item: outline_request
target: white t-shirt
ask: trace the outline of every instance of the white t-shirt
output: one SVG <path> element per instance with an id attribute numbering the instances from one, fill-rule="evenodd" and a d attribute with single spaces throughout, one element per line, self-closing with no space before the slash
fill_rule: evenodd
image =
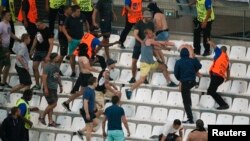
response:
<path id="1" fill-rule="evenodd" d="M 24 43 L 21 43 L 19 44 L 13 47 L 15 48 L 11 49 L 16 53 L 17 57 L 19 55 L 23 57 L 24 60 L 23 60 L 26 65 L 27 63 L 27 66 L 30 59 L 28 49 Z M 26 66 L 22 66 L 22 65 L 17 59 L 16 64 L 19 68 L 20 67 L 24 68 Z"/>
<path id="2" fill-rule="evenodd" d="M 11 35 L 11 27 L 9 23 L 6 23 L 2 21 L 1 23 L 0 21 L 0 30 L 2 45 L 2 47 L 7 48 L 9 47 Z"/>
<path id="3" fill-rule="evenodd" d="M 173 134 L 179 135 L 179 130 L 183 128 L 182 124 L 178 129 L 174 129 L 173 127 L 173 123 L 167 123 L 163 126 L 162 130 L 162 134 L 165 136 L 166 136 L 170 133 L 175 133 Z"/>

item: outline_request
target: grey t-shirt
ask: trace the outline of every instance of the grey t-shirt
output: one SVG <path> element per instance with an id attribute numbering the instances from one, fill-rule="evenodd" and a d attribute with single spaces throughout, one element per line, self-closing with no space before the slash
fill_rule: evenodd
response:
<path id="1" fill-rule="evenodd" d="M 141 57 L 140 62 L 146 63 L 149 64 L 154 64 L 155 62 L 153 58 L 153 47 L 151 46 L 142 45 L 141 48 Z"/>
<path id="2" fill-rule="evenodd" d="M 60 80 L 58 80 L 60 76 L 59 71 L 60 73 L 59 67 L 57 65 L 49 63 L 49 64 L 46 65 L 44 69 L 44 74 L 47 74 L 47 81 L 48 89 L 50 89 L 57 90 L 58 86 L 58 81 Z"/>
<path id="3" fill-rule="evenodd" d="M 28 63 L 30 59 L 28 50 L 25 44 L 24 43 L 20 43 L 22 44 L 18 44 L 15 48 L 14 46 L 13 50 L 16 54 L 18 56 L 22 56 L 24 63 L 28 65 Z M 16 64 L 19 68 L 20 67 L 24 68 L 26 66 L 24 66 L 17 60 L 16 59 Z"/>
<path id="4" fill-rule="evenodd" d="M 1 37 L 0 35 L 1 41 L 1 46 L 5 48 L 8 48 L 10 43 L 11 31 L 11 27 L 9 23 L 6 23 L 2 21 L 1 23 L 0 21 L 0 31 Z"/>

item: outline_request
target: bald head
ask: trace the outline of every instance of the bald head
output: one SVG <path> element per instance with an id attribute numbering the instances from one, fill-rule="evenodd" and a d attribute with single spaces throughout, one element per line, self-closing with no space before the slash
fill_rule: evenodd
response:
<path id="1" fill-rule="evenodd" d="M 221 49 L 224 53 L 225 52 L 227 51 L 227 47 L 226 46 L 222 46 Z"/>

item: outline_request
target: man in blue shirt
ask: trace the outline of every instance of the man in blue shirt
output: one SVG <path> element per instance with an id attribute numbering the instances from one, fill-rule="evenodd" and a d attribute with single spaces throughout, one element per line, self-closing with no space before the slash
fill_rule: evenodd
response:
<path id="1" fill-rule="evenodd" d="M 117 96 L 113 96 L 112 99 L 112 106 L 108 107 L 105 111 L 105 115 L 102 124 L 102 129 L 104 138 L 107 137 L 107 141 L 124 141 L 125 139 L 124 134 L 122 130 L 122 123 L 121 125 L 122 121 L 128 133 L 128 136 L 130 136 L 130 132 L 127 121 L 125 114 L 125 113 L 122 107 L 118 106 L 118 104 L 120 101 L 119 97 Z M 106 122 L 108 119 L 108 137 L 105 130 Z"/>

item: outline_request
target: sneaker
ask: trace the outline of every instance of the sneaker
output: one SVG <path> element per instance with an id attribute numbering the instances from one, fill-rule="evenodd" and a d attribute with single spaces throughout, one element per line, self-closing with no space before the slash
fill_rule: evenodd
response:
<path id="1" fill-rule="evenodd" d="M 84 134 L 80 131 L 78 130 L 76 133 L 81 140 L 85 139 L 83 137 Z"/>
<path id="2" fill-rule="evenodd" d="M 36 85 L 32 87 L 32 90 L 41 90 L 41 86 L 40 85 Z"/>
<path id="3" fill-rule="evenodd" d="M 128 89 L 125 90 L 127 99 L 130 100 L 132 95 L 132 91 Z"/>
<path id="4" fill-rule="evenodd" d="M 74 72 L 73 71 L 70 77 L 76 77 L 76 73 Z"/>
<path id="5" fill-rule="evenodd" d="M 201 55 L 204 56 L 209 56 L 210 54 L 210 52 L 205 52 Z"/>
<path id="6" fill-rule="evenodd" d="M 135 83 L 136 81 L 134 77 L 132 77 L 129 82 L 130 83 Z"/>
<path id="7" fill-rule="evenodd" d="M 46 118 L 39 117 L 39 121 L 44 125 L 47 125 L 45 119 Z"/>
<path id="8" fill-rule="evenodd" d="M 145 78 L 144 84 L 149 84 L 148 80 L 146 79 Z"/>
<path id="9" fill-rule="evenodd" d="M 179 85 L 177 85 L 173 82 L 172 81 L 166 86 L 171 87 L 177 87 Z"/>
<path id="10" fill-rule="evenodd" d="M 187 121 L 182 121 L 182 123 L 187 124 L 194 124 L 194 121 L 192 120 L 185 120 Z"/>
<path id="11" fill-rule="evenodd" d="M 53 122 L 48 125 L 48 127 L 55 127 L 55 128 L 61 125 L 62 124 L 57 123 L 53 121 Z"/>
<path id="12" fill-rule="evenodd" d="M 223 105 L 216 108 L 218 110 L 225 110 L 229 108 L 229 105 Z"/>
<path id="13" fill-rule="evenodd" d="M 119 46 L 121 49 L 125 49 L 125 47 L 123 43 L 120 43 Z"/>
<path id="14" fill-rule="evenodd" d="M 67 111 L 71 111 L 70 107 L 68 106 L 70 105 L 65 102 L 63 102 L 62 105 Z"/>

